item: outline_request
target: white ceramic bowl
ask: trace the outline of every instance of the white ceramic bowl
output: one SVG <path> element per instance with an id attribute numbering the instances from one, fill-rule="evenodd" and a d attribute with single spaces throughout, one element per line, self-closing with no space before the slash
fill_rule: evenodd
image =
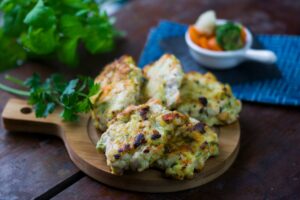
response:
<path id="1" fill-rule="evenodd" d="M 245 27 L 246 35 L 246 42 L 245 46 L 241 49 L 232 51 L 224 51 L 222 52 L 205 49 L 199 46 L 192 41 L 187 30 L 185 37 L 186 42 L 189 48 L 190 53 L 193 58 L 199 63 L 209 68 L 216 69 L 227 69 L 232 68 L 236 66 L 242 62 L 246 60 L 253 60 L 269 64 L 275 63 L 277 59 L 276 55 L 272 51 L 266 50 L 255 50 L 250 48 L 252 45 L 253 40 L 252 35 L 249 30 Z M 219 25 L 226 23 L 226 20 L 219 19 L 216 24 Z"/>

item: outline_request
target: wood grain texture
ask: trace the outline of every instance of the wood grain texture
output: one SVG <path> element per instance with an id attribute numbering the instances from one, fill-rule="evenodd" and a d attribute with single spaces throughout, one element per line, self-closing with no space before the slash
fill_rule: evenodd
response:
<path id="1" fill-rule="evenodd" d="M 300 195 L 300 160 L 299 156 L 300 148 L 300 109 L 293 107 L 272 106 L 263 104 L 243 102 L 243 110 L 241 114 L 241 145 L 240 152 L 235 163 L 226 173 L 216 180 L 198 188 L 183 192 L 179 192 L 172 194 L 143 194 L 114 189 L 87 178 L 82 179 L 57 196 L 58 199 L 278 199 L 282 198 L 289 199 L 297 199 Z M 24 79 L 33 72 L 37 72 L 47 75 L 55 70 L 69 76 L 75 75 L 79 73 L 89 74 L 94 76 L 99 72 L 102 65 L 125 53 L 133 55 L 137 59 L 140 54 L 151 27 L 156 25 L 160 19 L 167 19 L 185 23 L 192 23 L 202 11 L 209 9 L 215 9 L 221 18 L 240 20 L 244 24 L 248 26 L 256 33 L 281 34 L 300 34 L 300 29 L 298 17 L 300 6 L 299 1 L 289 0 L 268 0 L 264 1 L 258 0 L 174 0 L 170 1 L 152 0 L 134 0 L 117 14 L 117 26 L 128 33 L 128 38 L 119 45 L 116 51 L 108 56 L 93 56 L 82 54 L 84 58 L 83 67 L 73 71 L 66 68 L 53 67 L 53 63 L 45 63 L 39 66 L 29 62 L 22 67 L 6 72 Z M 20 133 L 9 134 L 0 126 L 0 169 L 1 173 L 0 182 L 0 197 L 8 197 L 6 199 L 29 199 L 54 185 L 76 169 L 69 159 L 62 142 L 54 137 L 33 136 Z M 0 113 L 10 95 L 0 91 Z M 60 175 L 59 171 L 66 171 L 67 175 Z M 0 81 L 3 82 L 4 74 L 0 74 Z"/>
<path id="2" fill-rule="evenodd" d="M 2 122 L 0 122 L 0 199 L 31 199 L 43 193 L 74 174 L 79 171 L 69 158 L 67 154 L 64 146 L 60 139 L 53 137 L 38 135 L 40 134 L 29 135 L 23 132 L 7 132 L 4 128 Z M 31 75 L 33 71 L 40 72 L 43 77 L 47 74 L 51 73 L 50 69 L 44 69 L 37 65 L 28 63 L 28 65 L 8 72 L 10 74 L 22 78 L 24 78 Z M 0 113 L 2 113 L 4 106 L 9 98 L 14 96 L 1 91 L 0 92 Z M 0 74 L 0 82 L 10 84 L 4 81 L 4 77 L 5 73 Z"/>
<path id="3" fill-rule="evenodd" d="M 99 134 L 94 127 L 89 115 L 82 116 L 76 123 L 66 123 L 62 121 L 59 116 L 59 109 L 46 118 L 36 118 L 32 108 L 28 105 L 26 101 L 17 99 L 10 99 L 3 110 L 2 117 L 4 128 L 10 131 L 21 131 L 25 133 L 38 133 L 58 136 L 63 140 L 70 157 L 75 164 L 79 168 L 89 176 L 101 182 L 114 187 L 122 189 L 143 192 L 171 192 L 184 190 L 194 188 L 209 182 L 215 179 L 225 172 L 232 164 L 236 158 L 239 149 L 240 135 L 240 128 L 238 122 L 225 126 L 219 127 L 216 129 L 219 136 L 219 156 L 209 159 L 201 173 L 196 173 L 193 179 L 181 181 L 164 178 L 162 172 L 154 169 L 146 170 L 140 173 L 128 172 L 121 176 L 117 176 L 110 173 L 110 169 L 106 164 L 106 159 L 103 153 L 98 153 L 95 148 L 96 142 L 99 138 Z"/>
<path id="4" fill-rule="evenodd" d="M 299 157 L 299 135 L 300 131 L 299 122 L 299 108 L 295 109 L 272 106 L 260 105 L 245 105 L 241 117 L 241 145 L 240 152 L 236 160 L 232 166 L 227 172 L 217 179 L 205 185 L 188 191 L 165 194 L 144 194 L 115 189 L 97 182 L 89 178 L 82 179 L 58 195 L 53 199 L 99 199 L 145 199 L 149 200 L 158 199 L 258 199 L 298 199 L 300 190 L 299 181 L 300 176 L 299 169 L 300 164 Z M 287 119 L 283 118 L 288 115 Z"/>
<path id="5" fill-rule="evenodd" d="M 298 199 L 300 195 L 300 113 L 300 107 L 291 107 L 275 106 L 256 103 L 243 102 L 243 108 L 240 119 L 241 125 L 241 145 L 240 152 L 235 163 L 226 173 L 216 180 L 198 188 L 183 192 L 168 194 L 143 194 L 119 190 L 100 184 L 89 178 L 82 179 L 58 195 L 55 199 L 150 199 L 275 199 Z M 201 12 L 210 9 L 215 9 L 221 18 L 239 20 L 256 33 L 275 34 L 300 34 L 299 22 L 297 18 L 300 7 L 300 2 L 289 0 L 285 1 L 275 0 L 271 1 L 249 0 L 230 0 L 226 1 L 220 0 L 209 1 L 205 0 L 175 0 L 169 1 L 150 0 L 134 1 L 117 14 L 117 26 L 127 31 L 129 38 L 119 49 L 120 52 L 125 52 L 138 58 L 151 27 L 156 25 L 160 19 L 167 19 L 185 23 L 192 23 Z"/>

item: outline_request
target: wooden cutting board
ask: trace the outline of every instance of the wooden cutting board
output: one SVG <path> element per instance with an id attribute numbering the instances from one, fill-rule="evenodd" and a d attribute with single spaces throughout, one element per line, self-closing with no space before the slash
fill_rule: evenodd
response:
<path id="1" fill-rule="evenodd" d="M 63 140 L 72 161 L 84 172 L 91 177 L 105 184 L 118 188 L 135 191 L 146 192 L 174 192 L 193 188 L 204 184 L 213 180 L 225 172 L 232 164 L 238 154 L 240 137 L 240 128 L 238 122 L 230 125 L 217 128 L 219 138 L 220 152 L 219 156 L 208 160 L 204 168 L 200 173 L 196 173 L 195 178 L 182 181 L 165 178 L 163 172 L 153 169 L 149 169 L 143 172 L 129 172 L 121 176 L 111 174 L 109 169 L 106 164 L 106 160 L 104 154 L 96 151 L 95 146 L 100 135 L 94 127 L 89 115 L 82 116 L 78 122 L 74 123 L 66 123 L 61 121 L 58 110 L 46 118 L 36 118 L 32 108 L 24 100 L 10 99 L 6 105 L 2 114 L 3 123 L 5 128 L 9 131 L 15 131 L 55 135 L 59 137 Z"/>

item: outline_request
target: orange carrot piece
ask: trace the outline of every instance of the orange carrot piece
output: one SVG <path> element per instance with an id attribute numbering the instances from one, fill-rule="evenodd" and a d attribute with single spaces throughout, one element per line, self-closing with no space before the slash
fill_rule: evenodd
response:
<path id="1" fill-rule="evenodd" d="M 188 32 L 189 30 L 189 34 L 191 39 L 194 43 L 197 43 L 198 38 L 199 40 L 200 35 L 197 31 L 193 26 L 190 26 Z"/>
<path id="2" fill-rule="evenodd" d="M 198 43 L 200 47 L 205 48 L 207 49 L 208 47 L 208 38 L 204 36 L 202 36 L 198 39 Z"/>
<path id="3" fill-rule="evenodd" d="M 241 37 L 244 44 L 246 43 L 246 32 L 244 27 L 242 27 L 241 33 Z"/>
<path id="4" fill-rule="evenodd" d="M 214 36 L 209 38 L 207 43 L 208 47 L 208 49 L 216 51 L 222 51 L 222 49 L 219 45 L 216 40 L 216 37 Z"/>

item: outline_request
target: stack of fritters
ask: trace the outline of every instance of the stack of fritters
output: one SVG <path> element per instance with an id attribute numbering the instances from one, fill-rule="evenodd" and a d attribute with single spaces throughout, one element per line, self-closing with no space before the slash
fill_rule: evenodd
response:
<path id="1" fill-rule="evenodd" d="M 156 100 L 153 100 L 147 103 L 137 106 L 130 106 L 122 112 L 117 115 L 113 120 L 109 122 L 109 127 L 102 135 L 97 145 L 98 149 L 104 151 L 107 159 L 107 163 L 114 174 L 123 174 L 124 170 L 142 171 L 150 167 L 155 166 L 165 170 L 166 174 L 177 179 L 189 178 L 193 177 L 194 171 L 202 169 L 206 160 L 210 157 L 218 154 L 218 138 L 216 133 L 210 128 L 202 123 L 176 111 L 169 111 Z"/>
<path id="2" fill-rule="evenodd" d="M 196 72 L 191 72 L 183 74 L 182 68 L 178 60 L 173 56 L 168 54 L 163 56 L 157 61 L 154 64 L 146 66 L 144 73 L 147 79 L 145 90 L 148 98 L 153 98 L 161 100 L 168 108 L 177 110 L 210 125 L 225 125 L 234 122 L 238 117 L 238 115 L 241 110 L 241 102 L 234 97 L 229 85 L 220 83 L 213 74 L 209 73 L 203 74 Z M 168 93 L 164 91 L 169 91 Z"/>
<path id="3" fill-rule="evenodd" d="M 233 95 L 229 85 L 220 83 L 211 73 L 202 74 L 194 72 L 184 74 L 180 62 L 175 56 L 167 54 L 152 64 L 145 67 L 143 73 L 135 64 L 131 57 L 125 56 L 105 67 L 104 71 L 94 80 L 101 85 L 101 91 L 91 99 L 95 107 L 92 113 L 97 128 L 103 132 L 96 148 L 105 152 L 107 163 L 114 174 L 123 174 L 124 170 L 142 171 L 150 167 L 157 167 L 165 171 L 166 175 L 177 179 L 192 178 L 195 170 L 201 170 L 204 166 L 206 160 L 211 156 L 215 156 L 219 153 L 218 144 L 218 135 L 208 126 L 229 124 L 237 120 L 242 105 Z"/>

